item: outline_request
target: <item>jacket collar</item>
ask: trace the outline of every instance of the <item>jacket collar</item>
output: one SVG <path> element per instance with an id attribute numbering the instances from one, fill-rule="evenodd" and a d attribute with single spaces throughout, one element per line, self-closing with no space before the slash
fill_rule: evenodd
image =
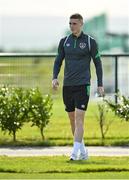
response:
<path id="1" fill-rule="evenodd" d="M 76 38 L 80 38 L 84 35 L 83 30 L 78 37 L 73 34 L 72 33 L 72 37 Z"/>

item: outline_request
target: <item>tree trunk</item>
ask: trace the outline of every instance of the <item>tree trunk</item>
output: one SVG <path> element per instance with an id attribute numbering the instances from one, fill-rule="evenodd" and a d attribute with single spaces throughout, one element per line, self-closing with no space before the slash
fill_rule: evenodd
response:
<path id="1" fill-rule="evenodd" d="M 101 131 L 102 139 L 105 139 L 104 131 L 103 127 L 104 129 L 104 121 L 101 116 L 100 127 Z"/>
<path id="2" fill-rule="evenodd" d="M 13 131 L 13 141 L 16 142 L 16 131 Z"/>
<path id="3" fill-rule="evenodd" d="M 40 130 L 41 136 L 43 141 L 45 139 L 43 131 L 43 127 L 41 127 Z"/>

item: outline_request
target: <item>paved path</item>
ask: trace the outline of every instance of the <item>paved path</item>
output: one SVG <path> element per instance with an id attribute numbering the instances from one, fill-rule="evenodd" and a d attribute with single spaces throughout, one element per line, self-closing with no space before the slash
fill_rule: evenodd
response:
<path id="1" fill-rule="evenodd" d="M 13 156 L 47 156 L 66 155 L 66 156 L 70 154 L 72 149 L 72 147 L 66 146 L 61 147 L 55 146 L 57 147 L 16 147 L 0 148 L 0 155 Z M 88 148 L 89 156 L 129 156 L 129 147 L 101 147 L 103 146 L 96 147 L 90 146 L 86 148 Z"/>

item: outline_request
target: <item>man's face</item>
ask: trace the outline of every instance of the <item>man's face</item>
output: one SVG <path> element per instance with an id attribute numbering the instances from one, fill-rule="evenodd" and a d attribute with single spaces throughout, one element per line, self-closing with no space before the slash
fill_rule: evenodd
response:
<path id="1" fill-rule="evenodd" d="M 76 19 L 70 19 L 70 22 L 69 23 L 71 32 L 76 35 L 77 34 L 81 31 L 83 24 L 82 20 Z"/>

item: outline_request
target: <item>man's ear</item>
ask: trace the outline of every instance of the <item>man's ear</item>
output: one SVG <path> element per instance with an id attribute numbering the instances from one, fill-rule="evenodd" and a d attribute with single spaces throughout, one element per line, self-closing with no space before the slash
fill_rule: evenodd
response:
<path id="1" fill-rule="evenodd" d="M 83 21 L 80 21 L 81 26 L 83 26 L 84 22 L 83 24 Z"/>

